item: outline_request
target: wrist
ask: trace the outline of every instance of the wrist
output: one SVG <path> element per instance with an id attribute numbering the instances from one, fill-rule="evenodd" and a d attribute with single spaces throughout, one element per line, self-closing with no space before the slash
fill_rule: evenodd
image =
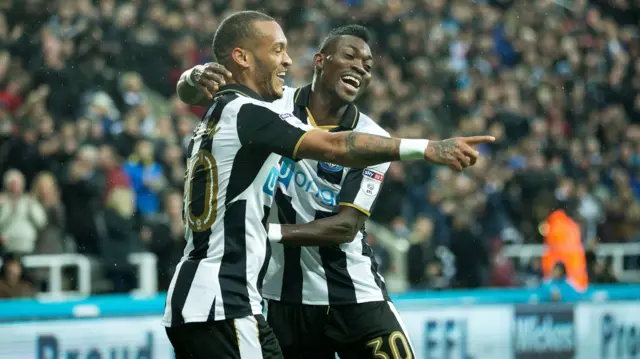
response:
<path id="1" fill-rule="evenodd" d="M 268 225 L 268 238 L 270 242 L 272 242 L 279 243 L 282 239 L 282 229 L 280 224 L 272 224 L 274 223 Z"/>
<path id="2" fill-rule="evenodd" d="M 195 87 L 195 83 L 192 77 L 194 69 L 195 70 L 197 66 L 195 67 L 193 67 L 185 72 L 185 79 L 188 84 L 192 87 Z"/>
<path id="3" fill-rule="evenodd" d="M 419 139 L 401 139 L 399 148 L 400 160 L 406 160 L 425 159 L 426 153 L 427 147 L 428 149 L 429 140 Z"/>

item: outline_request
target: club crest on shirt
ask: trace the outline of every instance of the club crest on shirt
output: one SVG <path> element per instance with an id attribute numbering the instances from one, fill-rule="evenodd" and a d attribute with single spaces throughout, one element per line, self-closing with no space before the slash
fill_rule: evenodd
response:
<path id="1" fill-rule="evenodd" d="M 368 169 L 363 169 L 363 178 L 361 182 L 361 189 L 367 196 L 375 197 L 378 193 L 381 187 L 384 177 L 382 173 Z"/>
<path id="2" fill-rule="evenodd" d="M 280 116 L 279 117 L 284 120 L 288 118 L 293 117 L 293 114 L 291 113 L 283 113 L 278 115 Z"/>
<path id="3" fill-rule="evenodd" d="M 338 172 L 342 170 L 343 170 L 344 167 L 336 164 L 325 162 L 319 162 L 320 166 L 325 170 L 331 172 Z"/>

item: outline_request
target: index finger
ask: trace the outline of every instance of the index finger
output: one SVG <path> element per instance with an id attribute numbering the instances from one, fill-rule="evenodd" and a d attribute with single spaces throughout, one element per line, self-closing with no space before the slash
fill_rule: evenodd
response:
<path id="1" fill-rule="evenodd" d="M 226 69 L 223 65 L 218 63 L 213 62 L 208 64 L 208 68 L 209 68 L 214 71 L 214 72 L 224 76 L 229 79 L 233 78 L 231 72 Z"/>
<path id="2" fill-rule="evenodd" d="M 474 136 L 470 137 L 463 137 L 462 140 L 466 143 L 471 146 L 483 143 L 490 143 L 495 141 L 495 137 L 491 136 Z"/>

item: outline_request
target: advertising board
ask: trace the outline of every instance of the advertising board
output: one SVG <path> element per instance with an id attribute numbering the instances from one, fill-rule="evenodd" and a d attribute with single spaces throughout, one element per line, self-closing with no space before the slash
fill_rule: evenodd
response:
<path id="1" fill-rule="evenodd" d="M 640 303 L 636 302 L 599 303 L 588 303 L 578 304 L 575 309 L 577 333 L 579 345 L 577 358 L 582 359 L 640 359 Z"/>
<path id="2" fill-rule="evenodd" d="M 173 352 L 160 321 L 160 316 L 148 316 L 143 317 L 86 319 L 29 322 L 19 323 L 0 323 L 0 359 L 173 359 Z"/>
<path id="3" fill-rule="evenodd" d="M 576 342 L 574 326 L 574 317 L 573 306 L 560 304 L 548 305 L 516 305 L 514 313 L 513 344 L 513 351 L 516 359 L 544 359 L 548 358 L 561 359 L 573 359 L 575 355 Z"/>
<path id="4" fill-rule="evenodd" d="M 424 359 L 496 359 L 513 359 L 511 348 L 511 336 L 513 312 L 511 306 L 460 306 L 458 307 L 435 307 L 419 310 L 399 310 L 415 350 L 417 358 Z"/>

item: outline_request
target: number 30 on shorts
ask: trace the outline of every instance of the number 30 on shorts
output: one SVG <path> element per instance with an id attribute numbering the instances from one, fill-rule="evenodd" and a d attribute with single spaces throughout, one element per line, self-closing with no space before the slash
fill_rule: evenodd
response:
<path id="1" fill-rule="evenodd" d="M 185 183 L 188 207 L 185 214 L 189 225 L 194 232 L 203 232 L 211 228 L 215 221 L 217 216 L 218 178 L 218 172 L 216 160 L 210 152 L 206 150 L 199 150 L 195 157 L 190 160 L 190 164 L 188 172 L 188 177 Z M 194 200 L 193 186 L 196 175 L 199 181 L 204 176 L 204 193 L 196 193 Z M 193 205 L 196 201 L 204 204 L 196 206 L 203 209 L 201 214 L 197 215 L 193 214 Z"/>
<path id="2" fill-rule="evenodd" d="M 389 347 L 391 351 L 391 355 L 390 355 L 382 350 L 384 342 L 383 338 L 379 337 L 368 342 L 367 346 L 372 348 L 374 356 L 374 359 L 413 359 L 412 352 L 408 343 L 408 341 L 404 334 L 400 331 L 395 331 L 388 336 Z M 405 354 L 405 357 L 401 357 L 401 355 L 398 344 L 400 344 Z"/>

